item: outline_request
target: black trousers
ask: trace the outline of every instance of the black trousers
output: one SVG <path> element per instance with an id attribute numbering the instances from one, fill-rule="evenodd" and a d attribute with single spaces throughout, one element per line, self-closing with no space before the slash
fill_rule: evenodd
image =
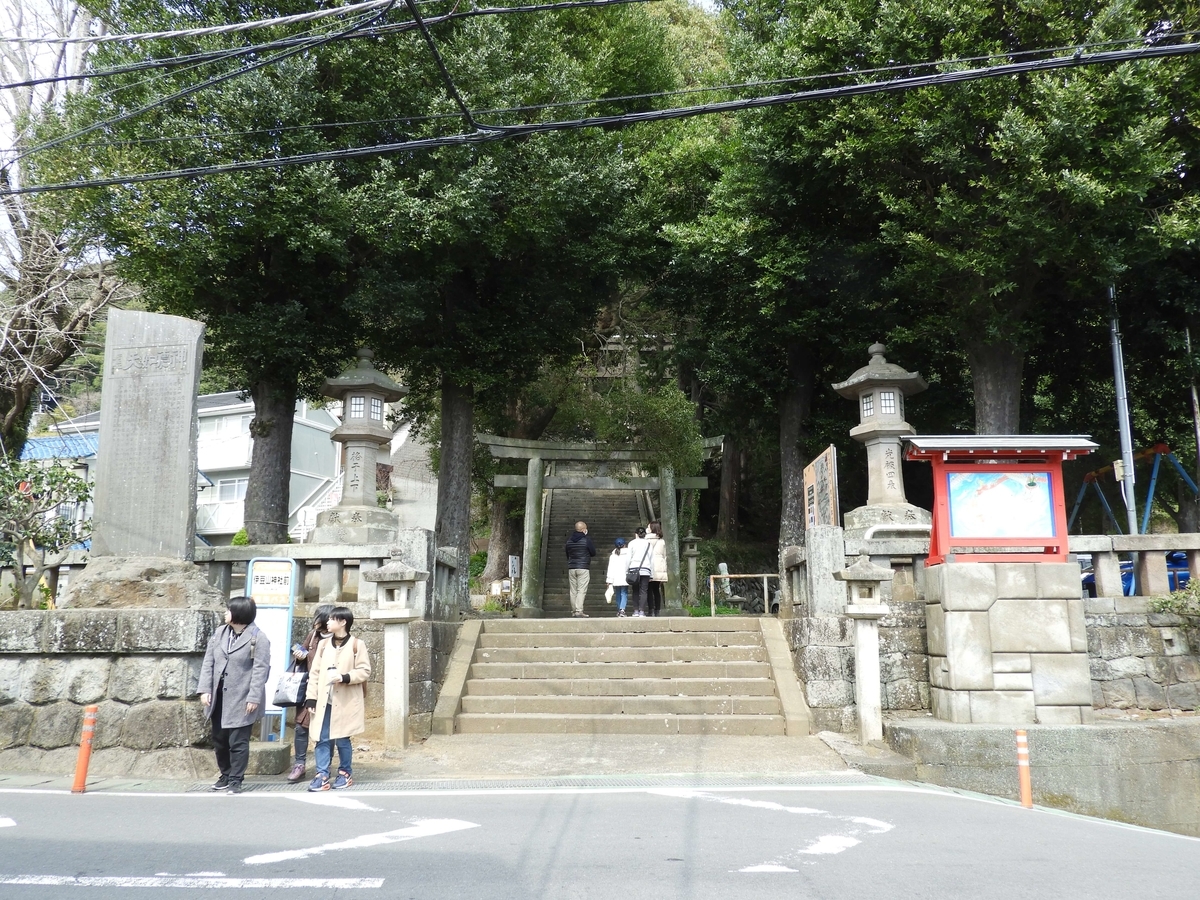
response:
<path id="1" fill-rule="evenodd" d="M 632 588 L 635 603 L 638 611 L 643 615 L 647 615 L 647 600 L 648 590 L 650 583 L 650 577 L 647 573 L 638 577 L 637 582 Z"/>
<path id="2" fill-rule="evenodd" d="M 659 616 L 662 604 L 663 594 L 663 582 L 650 581 L 649 586 L 648 598 L 649 604 L 649 615 L 654 616 Z"/>
<path id="3" fill-rule="evenodd" d="M 252 725 L 247 725 L 234 728 L 222 728 L 221 723 L 224 685 L 223 680 L 214 693 L 211 718 L 212 734 L 217 764 L 221 775 L 231 782 L 242 782 L 248 765 L 249 757 L 249 747 Z"/>

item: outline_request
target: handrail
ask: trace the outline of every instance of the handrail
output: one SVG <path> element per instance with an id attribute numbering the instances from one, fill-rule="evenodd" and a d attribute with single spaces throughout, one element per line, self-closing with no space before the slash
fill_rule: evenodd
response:
<path id="1" fill-rule="evenodd" d="M 715 588 L 715 580 L 719 578 L 723 579 L 748 578 L 763 578 L 764 600 L 764 613 L 770 614 L 770 603 L 767 582 L 768 578 L 780 579 L 779 573 L 731 574 L 714 573 L 709 575 L 710 599 L 710 615 L 716 617 Z"/>

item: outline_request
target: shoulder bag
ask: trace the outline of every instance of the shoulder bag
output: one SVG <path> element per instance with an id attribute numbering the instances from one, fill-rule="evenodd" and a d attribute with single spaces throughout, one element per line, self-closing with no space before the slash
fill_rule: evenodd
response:
<path id="1" fill-rule="evenodd" d="M 626 580 L 628 585 L 635 586 L 638 582 L 640 575 L 640 571 L 644 565 L 651 549 L 648 543 L 646 549 L 641 561 L 636 568 L 631 566 L 627 572 Z"/>

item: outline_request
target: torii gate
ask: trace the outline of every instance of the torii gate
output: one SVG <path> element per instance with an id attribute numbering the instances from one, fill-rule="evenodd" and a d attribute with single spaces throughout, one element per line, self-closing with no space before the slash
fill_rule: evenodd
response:
<path id="1" fill-rule="evenodd" d="M 667 555 L 668 577 L 664 592 L 664 606 L 668 609 L 681 609 L 679 530 L 676 491 L 708 488 L 708 479 L 704 477 L 676 478 L 672 466 L 660 466 L 658 477 L 640 477 L 620 478 L 599 476 L 545 475 L 545 462 L 564 461 L 654 463 L 655 453 L 627 446 L 602 448 L 597 445 L 528 440 L 480 434 L 475 439 L 488 447 L 492 457 L 499 459 L 524 459 L 528 461 L 526 475 L 495 475 L 495 487 L 525 488 L 526 496 L 521 581 L 521 605 L 517 614 L 523 617 L 540 617 L 542 613 L 542 579 L 543 491 L 557 489 L 597 490 L 658 490 L 660 497 L 660 518 Z M 705 459 L 720 455 L 723 436 L 703 440 Z"/>

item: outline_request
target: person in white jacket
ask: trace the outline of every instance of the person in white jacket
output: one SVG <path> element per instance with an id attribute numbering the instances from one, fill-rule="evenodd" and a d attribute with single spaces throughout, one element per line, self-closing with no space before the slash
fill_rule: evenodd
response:
<path id="1" fill-rule="evenodd" d="M 629 556 L 629 571 L 638 575 L 634 585 L 633 598 L 637 607 L 633 617 L 645 617 L 647 613 L 647 603 L 650 579 L 652 573 L 651 544 L 647 539 L 645 528 L 639 527 L 636 532 L 637 536 L 630 543 L 628 548 Z"/>
<path id="2" fill-rule="evenodd" d="M 606 582 L 611 588 L 617 603 L 618 610 L 617 617 L 626 617 L 625 611 L 628 598 L 628 585 L 627 578 L 629 563 L 629 551 L 623 538 L 617 537 L 614 542 L 614 548 L 608 561 L 606 577 Z"/>

